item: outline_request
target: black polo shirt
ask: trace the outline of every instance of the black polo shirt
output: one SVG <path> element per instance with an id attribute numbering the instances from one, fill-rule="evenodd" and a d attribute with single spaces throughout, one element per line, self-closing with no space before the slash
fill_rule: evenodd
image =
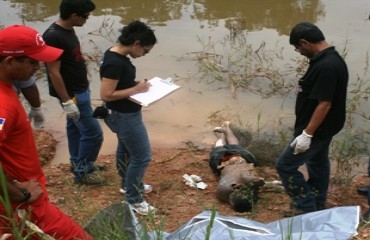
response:
<path id="1" fill-rule="evenodd" d="M 341 130 L 344 125 L 346 114 L 346 98 L 348 79 L 348 73 L 347 66 L 343 59 L 333 47 L 329 47 L 316 55 L 310 59 L 309 68 L 303 77 L 299 80 L 298 87 L 298 93 L 295 110 L 296 118 L 294 135 L 296 136 L 300 135 L 307 126 L 320 100 L 321 101 L 331 101 L 331 108 L 326 117 L 314 134 L 314 138 L 321 139 L 327 139 L 332 137 Z"/>

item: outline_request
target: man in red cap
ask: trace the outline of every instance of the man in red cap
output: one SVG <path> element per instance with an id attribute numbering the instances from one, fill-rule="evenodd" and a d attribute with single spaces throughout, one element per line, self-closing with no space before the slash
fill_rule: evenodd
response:
<path id="1" fill-rule="evenodd" d="M 21 231 L 14 219 L 17 219 L 16 215 L 21 210 L 25 209 L 29 225 L 37 226 L 41 231 L 35 231 L 35 227 L 25 230 L 33 238 L 52 239 L 93 239 L 83 229 L 62 212 L 48 200 L 45 180 L 33 135 L 32 129 L 25 111 L 19 100 L 17 93 L 13 89 L 13 81 L 27 81 L 39 68 L 39 61 L 46 62 L 54 61 L 59 58 L 63 50 L 46 45 L 39 33 L 30 27 L 19 25 L 14 25 L 0 30 L 0 165 L 0 178 L 2 186 L 0 190 L 1 197 L 0 206 L 0 235 L 7 234 L 15 234 L 15 229 Z M 50 237 L 46 238 L 44 234 Z"/>

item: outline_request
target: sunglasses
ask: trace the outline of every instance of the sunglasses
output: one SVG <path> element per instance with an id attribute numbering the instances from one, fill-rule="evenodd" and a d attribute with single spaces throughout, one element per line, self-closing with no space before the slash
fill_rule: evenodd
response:
<path id="1" fill-rule="evenodd" d="M 150 49 L 148 49 L 144 47 L 143 46 L 144 52 L 144 54 L 146 54 L 150 52 Z"/>
<path id="2" fill-rule="evenodd" d="M 88 19 L 90 15 L 90 13 L 81 15 L 78 14 L 76 15 L 85 19 Z"/>
<path id="3" fill-rule="evenodd" d="M 296 45 L 294 50 L 297 52 L 301 52 L 301 45 Z"/>

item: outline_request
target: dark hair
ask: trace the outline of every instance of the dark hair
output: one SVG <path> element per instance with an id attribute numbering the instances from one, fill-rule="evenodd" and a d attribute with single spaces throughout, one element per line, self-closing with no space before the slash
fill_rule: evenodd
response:
<path id="1" fill-rule="evenodd" d="M 59 8 L 60 14 L 60 18 L 64 20 L 68 19 L 74 13 L 80 16 L 84 16 L 88 13 L 92 12 L 96 7 L 94 3 L 90 0 L 62 0 L 60 5 Z"/>
<path id="2" fill-rule="evenodd" d="M 303 39 L 311 43 L 317 43 L 325 40 L 325 38 L 321 30 L 315 25 L 311 23 L 305 22 L 303 22 L 298 24 L 291 30 L 290 37 L 290 44 L 295 46 L 299 45 L 299 40 Z"/>
<path id="3" fill-rule="evenodd" d="M 230 204 L 236 212 L 245 212 L 250 211 L 254 208 L 253 207 L 258 200 L 258 189 L 251 185 L 247 184 L 248 185 L 243 185 L 240 189 L 236 189 L 230 194 L 229 198 L 229 202 Z"/>
<path id="4" fill-rule="evenodd" d="M 229 197 L 229 202 L 230 204 L 236 212 L 247 212 L 252 210 L 254 205 L 257 203 L 258 199 L 258 192 L 260 185 L 252 183 L 248 183 L 242 185 L 231 193 Z"/>
<path id="5" fill-rule="evenodd" d="M 154 45 L 157 41 L 153 30 L 143 22 L 137 20 L 132 22 L 126 26 L 121 30 L 121 34 L 118 38 L 118 42 L 123 45 L 128 46 L 132 44 L 136 41 L 140 41 L 141 46 L 147 46 Z"/>

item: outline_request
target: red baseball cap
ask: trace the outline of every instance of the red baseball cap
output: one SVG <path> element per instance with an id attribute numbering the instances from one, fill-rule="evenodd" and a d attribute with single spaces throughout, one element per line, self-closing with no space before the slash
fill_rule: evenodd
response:
<path id="1" fill-rule="evenodd" d="M 46 45 L 40 34 L 34 29 L 23 25 L 12 25 L 0 30 L 0 56 L 12 56 L 16 57 L 25 56 L 39 61 L 46 62 L 51 62 L 57 60 L 60 56 L 64 50 Z"/>

